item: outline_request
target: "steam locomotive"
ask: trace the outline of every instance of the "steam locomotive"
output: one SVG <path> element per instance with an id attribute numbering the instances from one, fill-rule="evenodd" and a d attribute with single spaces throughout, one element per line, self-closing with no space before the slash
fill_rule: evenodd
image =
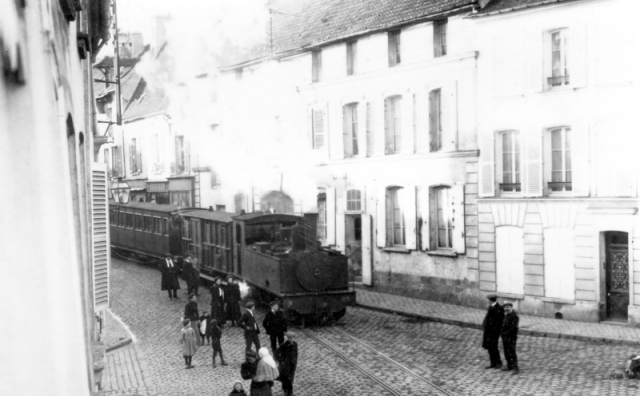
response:
<path id="1" fill-rule="evenodd" d="M 122 204 L 110 203 L 110 224 L 112 248 L 117 255 L 132 255 L 148 261 L 155 261 L 162 258 L 166 252 L 179 256 L 186 256 L 187 252 L 192 252 L 201 264 L 201 276 L 205 282 L 209 282 L 216 276 L 232 276 L 242 279 L 254 287 L 262 300 L 279 300 L 286 319 L 293 321 L 318 320 L 322 322 L 340 319 L 346 312 L 346 306 L 355 304 L 355 291 L 349 286 L 348 258 L 338 252 L 322 248 L 316 240 L 315 227 L 315 215 L 298 216 L 287 214 L 257 212 L 238 215 L 231 213 L 151 203 L 136 203 Z"/>

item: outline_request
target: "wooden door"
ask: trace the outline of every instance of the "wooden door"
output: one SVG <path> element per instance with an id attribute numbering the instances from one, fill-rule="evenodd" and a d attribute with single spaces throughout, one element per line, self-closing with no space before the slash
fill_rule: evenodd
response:
<path id="1" fill-rule="evenodd" d="M 613 320 L 627 321 L 627 315 L 629 303 L 629 263 L 628 234 L 623 232 L 606 232 L 605 237 L 606 261 L 605 265 L 606 271 L 606 314 L 608 319 Z"/>
<path id="2" fill-rule="evenodd" d="M 357 215 L 345 215 L 345 254 L 348 258 L 350 271 L 354 277 L 361 277 L 362 273 L 362 221 L 360 213 Z"/>

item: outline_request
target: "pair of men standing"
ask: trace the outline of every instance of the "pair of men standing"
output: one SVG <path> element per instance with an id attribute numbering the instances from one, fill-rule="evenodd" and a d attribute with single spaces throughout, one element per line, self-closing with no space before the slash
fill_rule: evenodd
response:
<path id="1" fill-rule="evenodd" d="M 263 322 L 263 326 L 270 337 L 272 351 L 275 353 L 279 345 L 281 346 L 284 342 L 284 336 L 287 331 L 286 321 L 283 315 L 282 311 L 280 311 L 278 302 L 275 301 L 271 303 L 271 310 L 267 313 Z M 238 325 L 244 329 L 244 334 L 247 351 L 251 349 L 251 345 L 254 344 L 257 352 L 260 348 L 260 344 L 259 337 L 260 329 L 255 319 L 253 310 L 254 306 L 254 302 L 249 302 L 244 306 L 247 308 L 238 321 Z"/>
<path id="2" fill-rule="evenodd" d="M 508 371 L 513 370 L 513 375 L 519 374 L 519 370 L 517 361 L 516 348 L 519 319 L 511 303 L 506 303 L 502 307 L 497 301 L 497 296 L 492 294 L 487 297 L 491 303 L 487 311 L 483 324 L 484 333 L 482 347 L 488 350 L 490 361 L 490 365 L 485 368 L 489 369 L 494 368 L 504 371 Z M 498 349 L 498 340 L 502 336 L 504 353 L 507 366 L 503 368 L 499 350 Z"/>

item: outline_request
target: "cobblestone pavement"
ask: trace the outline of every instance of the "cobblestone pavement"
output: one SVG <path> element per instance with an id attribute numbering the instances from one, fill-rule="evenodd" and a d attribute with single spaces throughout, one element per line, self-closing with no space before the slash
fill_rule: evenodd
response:
<path id="1" fill-rule="evenodd" d="M 521 374 L 517 376 L 502 372 L 484 369 L 488 362 L 486 351 L 480 348 L 481 334 L 479 330 L 353 307 L 336 327 L 299 330 L 300 359 L 294 389 L 299 396 L 315 396 L 386 395 L 387 391 L 337 355 L 307 336 L 306 332 L 325 341 L 393 388 L 406 395 L 437 394 L 424 383 L 370 349 L 349 339 L 345 333 L 359 339 L 418 375 L 426 378 L 453 395 L 640 395 L 640 381 L 610 379 L 611 375 L 634 350 L 627 346 L 538 337 L 520 336 L 518 346 Z M 228 395 L 234 380 L 239 379 L 239 368 L 244 356 L 244 342 L 240 328 L 224 328 L 222 346 L 229 366 L 211 368 L 211 348 L 203 346 L 194 357 L 195 370 L 185 370 L 178 340 L 182 311 L 186 301 L 184 288 L 180 292 L 180 300 L 171 302 L 159 289 L 160 273 L 154 268 L 113 260 L 112 283 L 112 309 L 130 328 L 138 341 L 108 353 L 102 395 Z M 200 309 L 208 309 L 209 297 L 201 290 Z M 278 382 L 274 389 L 274 396 L 283 395 Z M 267 337 L 262 333 L 261 344 L 269 345 Z M 243 381 L 247 389 L 250 381 Z M 259 320 L 264 312 L 258 311 Z"/>
<path id="2" fill-rule="evenodd" d="M 442 321 L 449 324 L 480 327 L 485 314 L 485 310 L 443 303 L 369 291 L 360 287 L 357 291 L 357 303 L 363 307 L 423 316 Z M 527 315 L 520 315 L 520 334 L 539 335 L 555 338 L 566 338 L 580 340 L 603 341 L 621 344 L 640 345 L 640 329 L 631 326 L 602 323 L 592 323 L 563 320 Z"/>

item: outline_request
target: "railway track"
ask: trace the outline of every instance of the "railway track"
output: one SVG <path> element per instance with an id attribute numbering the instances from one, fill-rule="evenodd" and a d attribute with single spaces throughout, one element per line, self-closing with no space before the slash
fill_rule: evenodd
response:
<path id="1" fill-rule="evenodd" d="M 426 395 L 439 395 L 453 396 L 453 395 L 404 365 L 398 362 L 369 344 L 349 334 L 343 330 L 334 327 L 328 328 L 324 328 L 329 330 L 332 335 L 336 335 L 350 342 L 354 342 L 366 350 L 374 353 L 380 359 L 384 361 L 394 369 L 416 379 L 426 387 L 425 392 L 419 393 Z M 407 394 L 405 390 L 398 389 L 370 370 L 361 363 L 349 356 L 332 343 L 324 339 L 314 331 L 309 329 L 299 329 L 299 331 L 311 339 L 333 352 L 339 357 L 386 390 L 391 395 L 403 396 Z"/>

